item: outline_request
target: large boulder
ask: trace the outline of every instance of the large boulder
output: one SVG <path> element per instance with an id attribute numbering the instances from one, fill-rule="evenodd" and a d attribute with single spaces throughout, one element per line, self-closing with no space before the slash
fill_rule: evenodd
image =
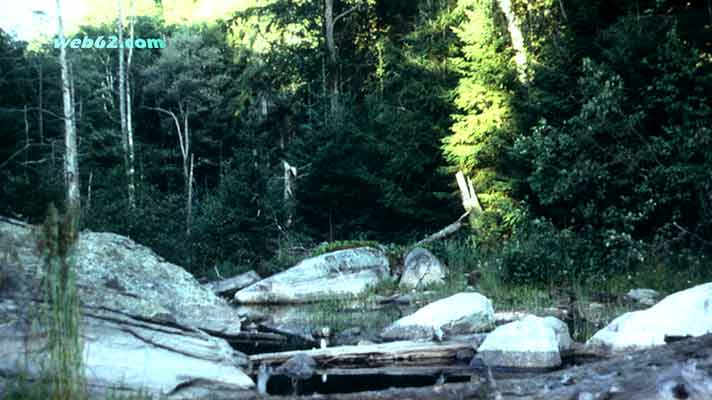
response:
<path id="1" fill-rule="evenodd" d="M 443 335 L 452 335 L 473 333 L 490 328 L 494 323 L 494 313 L 491 301 L 483 295 L 472 292 L 460 293 L 431 303 L 412 314 L 396 321 L 387 327 L 380 333 L 380 337 L 385 340 L 411 340 L 436 338 L 441 339 Z"/>
<path id="2" fill-rule="evenodd" d="M 712 283 L 706 283 L 668 296 L 652 307 L 645 310 L 626 313 L 617 318 L 587 341 L 586 346 L 591 351 L 606 354 L 637 350 L 665 344 L 665 336 L 699 336 L 712 332 Z"/>
<path id="3" fill-rule="evenodd" d="M 376 285 L 384 279 L 389 276 L 389 262 L 385 254 L 380 250 L 368 247 L 364 247 L 337 251 L 304 260 L 297 265 L 236 292 L 234 299 L 239 303 L 246 304 L 256 304 L 303 303 L 329 299 L 353 297 L 361 293 L 370 286 Z"/>
<path id="4" fill-rule="evenodd" d="M 144 392 L 173 399 L 200 397 L 209 393 L 221 399 L 220 392 L 232 399 L 239 392 L 253 389 L 253 381 L 240 369 L 247 364 L 246 356 L 233 350 L 225 339 L 240 332 L 239 314 L 225 302 L 203 287 L 189 274 L 179 267 L 166 262 L 150 250 L 118 235 L 103 233 L 82 232 L 72 256 L 72 267 L 76 275 L 82 317 L 80 327 L 84 344 L 83 363 L 89 388 L 101 398 L 107 394 Z M 45 347 L 47 332 L 42 330 L 41 317 L 44 301 L 42 286 L 44 271 L 42 258 L 37 249 L 37 228 L 17 221 L 0 219 L 0 274 L 4 277 L 0 290 L 0 375 L 7 377 L 26 375 L 31 378 L 39 374 L 46 360 Z"/>
<path id="5" fill-rule="evenodd" d="M 140 319 L 162 323 L 168 322 L 194 327 L 225 336 L 235 335 L 240 332 L 240 322 L 238 314 L 225 300 L 219 298 L 211 291 L 201 286 L 193 276 L 179 266 L 167 262 L 150 249 L 120 235 L 109 233 L 98 233 L 85 231 L 80 234 L 74 255 L 77 284 L 83 304 L 89 307 L 115 310 Z M 21 267 L 25 274 L 36 277 L 42 269 L 42 258 L 37 250 L 36 228 L 14 221 L 0 220 L 0 260 L 4 258 Z"/>
<path id="6" fill-rule="evenodd" d="M 251 270 L 233 277 L 204 284 L 203 286 L 220 296 L 228 297 L 232 297 L 237 291 L 263 279 L 256 272 Z"/>
<path id="7" fill-rule="evenodd" d="M 444 282 L 445 274 L 445 266 L 430 252 L 423 248 L 415 248 L 406 254 L 404 265 L 404 270 L 399 283 L 400 288 L 416 288 L 416 289 L 430 285 Z"/>
<path id="8" fill-rule="evenodd" d="M 120 393 L 126 394 L 143 392 L 169 399 L 188 398 L 201 391 L 210 392 L 216 384 L 230 388 L 234 392 L 252 390 L 255 383 L 241 370 L 248 362 L 246 356 L 233 350 L 225 340 L 210 336 L 198 330 L 181 327 L 161 325 L 137 320 L 115 312 L 85 309 L 81 325 L 84 348 L 83 365 L 88 385 L 97 396 Z M 30 330 L 27 323 L 15 313 L 13 321 L 0 325 L 0 375 L 13 377 L 22 374 L 38 376 L 47 360 L 47 352 L 42 350 L 46 344 L 46 332 L 39 330 Z"/>
<path id="9" fill-rule="evenodd" d="M 477 350 L 478 358 L 490 367 L 527 368 L 553 368 L 561 365 L 561 352 L 568 350 L 572 347 L 573 343 L 565 323 L 553 317 L 547 317 L 543 318 L 531 315 L 522 319 L 499 327 L 489 334 Z"/>

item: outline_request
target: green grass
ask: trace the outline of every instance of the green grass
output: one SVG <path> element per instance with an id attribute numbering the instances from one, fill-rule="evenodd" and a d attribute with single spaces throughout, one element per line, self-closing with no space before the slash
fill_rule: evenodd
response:
<path id="1" fill-rule="evenodd" d="M 4 394 L 3 400 L 45 400 L 53 398 L 52 384 L 48 377 L 41 378 L 38 380 L 29 379 L 26 375 L 21 375 L 9 381 Z M 141 392 L 130 394 L 112 392 L 103 396 L 103 400 L 154 400 L 153 396 Z"/>
<path id="2" fill-rule="evenodd" d="M 81 321 L 80 306 L 76 284 L 73 256 L 74 246 L 78 237 L 77 224 L 78 214 L 71 212 L 60 218 L 55 208 L 51 205 L 47 219 L 43 227 L 41 238 L 38 245 L 45 255 L 44 290 L 46 309 L 40 315 L 41 333 L 47 336 L 47 357 L 43 359 L 42 374 L 48 382 L 49 392 L 48 400 L 79 400 L 88 398 L 83 363 L 83 344 L 81 340 Z"/>
<path id="3" fill-rule="evenodd" d="M 394 278 L 389 276 L 383 279 L 376 284 L 368 286 L 366 290 L 362 293 L 361 297 L 365 300 L 370 299 L 375 296 L 389 296 L 399 292 L 399 288 L 398 283 Z"/>
<path id="4" fill-rule="evenodd" d="M 393 306 L 382 306 L 369 299 L 361 297 L 345 300 L 327 300 L 316 303 L 299 305 L 298 309 L 303 319 L 302 324 L 309 329 L 317 329 L 323 327 L 329 327 L 335 333 L 350 328 L 358 327 L 367 336 L 378 332 L 393 321 L 401 317 L 400 310 Z"/>

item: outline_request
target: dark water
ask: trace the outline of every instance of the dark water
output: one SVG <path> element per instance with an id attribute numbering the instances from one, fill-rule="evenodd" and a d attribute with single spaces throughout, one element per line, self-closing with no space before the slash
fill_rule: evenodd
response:
<path id="1" fill-rule="evenodd" d="M 430 386 L 438 383 L 438 377 L 415 375 L 340 375 L 328 376 L 326 382 L 322 382 L 322 376 L 316 375 L 310 379 L 298 383 L 298 394 L 307 395 L 316 393 L 325 394 L 350 393 L 365 391 L 372 391 L 383 390 L 391 388 L 420 387 Z M 267 393 L 275 395 L 293 395 L 292 379 L 282 376 L 272 376 L 268 382 Z M 470 381 L 469 377 L 447 377 L 443 383 L 462 382 Z"/>

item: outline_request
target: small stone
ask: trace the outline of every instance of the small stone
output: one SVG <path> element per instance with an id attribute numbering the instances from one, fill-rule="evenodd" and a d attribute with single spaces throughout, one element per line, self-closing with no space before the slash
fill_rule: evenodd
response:
<path id="1" fill-rule="evenodd" d="M 566 386 L 571 385 L 575 383 L 575 379 L 570 374 L 566 373 L 564 374 L 563 374 L 560 380 L 560 382 L 561 384 Z"/>
<path id="2" fill-rule="evenodd" d="M 608 393 L 613 394 L 623 393 L 623 389 L 620 386 L 614 385 L 609 389 Z"/>
<path id="3" fill-rule="evenodd" d="M 637 289 L 631 289 L 624 297 L 626 300 L 640 304 L 646 306 L 651 306 L 655 305 L 660 297 L 660 293 L 652 289 L 639 288 Z"/>
<path id="4" fill-rule="evenodd" d="M 577 400 L 595 400 L 595 396 L 591 393 L 587 392 L 583 392 L 578 394 Z"/>

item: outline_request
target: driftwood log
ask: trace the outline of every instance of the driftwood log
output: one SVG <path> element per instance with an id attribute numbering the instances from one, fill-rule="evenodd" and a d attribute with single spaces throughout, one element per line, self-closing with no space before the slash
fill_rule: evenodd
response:
<path id="1" fill-rule="evenodd" d="M 251 368 L 256 371 L 260 364 L 279 365 L 299 353 L 305 353 L 316 360 L 318 369 L 341 368 L 370 368 L 390 366 L 394 365 L 405 366 L 447 365 L 453 363 L 457 358 L 459 353 L 466 352 L 470 356 L 475 353 L 472 345 L 460 342 L 444 342 L 440 343 L 411 341 L 400 341 L 388 343 L 356 346 L 344 346 L 302 351 L 294 351 L 253 355 L 249 357 Z"/>
<path id="2" fill-rule="evenodd" d="M 496 380 L 488 378 L 486 374 L 472 383 L 453 383 L 420 388 L 406 388 L 346 394 L 313 395 L 291 398 L 298 399 L 382 400 L 411 399 L 415 400 L 458 399 L 491 399 L 514 400 L 521 399 L 544 400 L 583 400 L 587 399 L 608 400 L 652 400 L 675 399 L 704 400 L 712 399 L 712 333 L 701 337 L 683 340 L 649 350 L 624 355 L 593 363 L 581 365 L 524 379 L 506 379 Z M 242 393 L 240 399 L 285 399 L 285 397 L 251 395 Z"/>
<path id="3" fill-rule="evenodd" d="M 444 228 L 433 234 L 432 234 L 416 243 L 413 247 L 417 247 L 437 240 L 441 240 L 446 238 L 452 235 L 461 229 L 464 225 L 464 221 L 469 215 L 471 211 L 468 211 L 455 221 Z"/>

